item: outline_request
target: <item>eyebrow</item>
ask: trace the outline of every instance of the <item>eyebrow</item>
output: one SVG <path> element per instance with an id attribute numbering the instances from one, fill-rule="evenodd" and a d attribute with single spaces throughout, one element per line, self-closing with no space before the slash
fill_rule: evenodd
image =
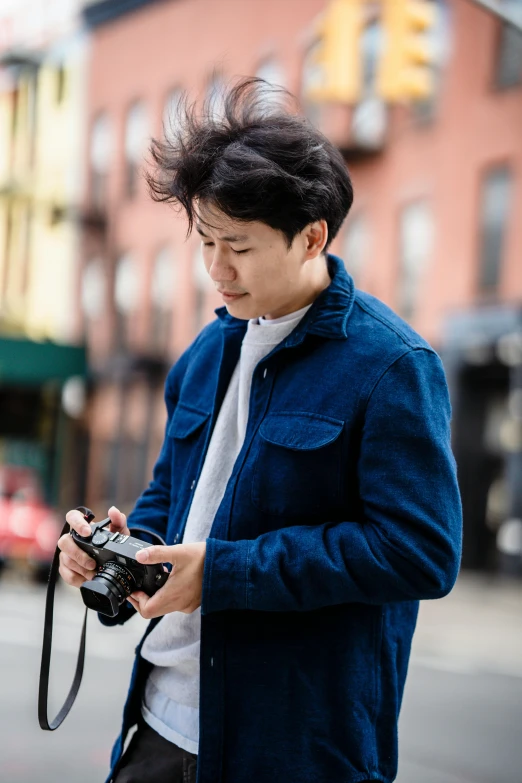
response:
<path id="1" fill-rule="evenodd" d="M 233 235 L 229 236 L 218 237 L 221 241 L 234 242 L 241 242 L 246 241 L 249 237 L 246 235 Z M 202 229 L 198 224 L 196 227 L 197 232 L 203 237 L 210 238 Z"/>

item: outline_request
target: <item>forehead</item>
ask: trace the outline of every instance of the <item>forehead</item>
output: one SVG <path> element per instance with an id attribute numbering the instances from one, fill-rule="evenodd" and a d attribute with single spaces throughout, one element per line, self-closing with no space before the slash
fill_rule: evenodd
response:
<path id="1" fill-rule="evenodd" d="M 245 240 L 273 241 L 278 237 L 282 237 L 282 233 L 260 221 L 243 221 L 232 218 L 215 208 L 200 204 L 197 211 L 196 228 L 198 232 L 210 237 L 223 239 L 237 237 L 236 241 Z"/>

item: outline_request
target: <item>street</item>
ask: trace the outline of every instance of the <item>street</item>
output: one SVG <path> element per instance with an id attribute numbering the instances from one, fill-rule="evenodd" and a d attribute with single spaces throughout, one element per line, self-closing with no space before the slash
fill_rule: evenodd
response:
<path id="1" fill-rule="evenodd" d="M 400 725 L 400 769 L 398 783 L 519 783 L 522 779 L 522 589 L 519 583 L 489 583 L 482 578 L 462 576 L 453 593 L 444 600 L 422 604 Z M 2 740 L 0 783 L 59 783 L 73 779 L 77 783 L 103 783 L 112 742 L 118 731 L 122 704 L 125 696 L 134 647 L 146 623 L 137 616 L 123 628 L 106 629 L 93 616 L 89 618 L 86 665 L 79 697 L 63 726 L 53 733 L 40 731 L 37 720 L 37 695 L 45 590 L 11 578 L 0 581 L 0 654 L 1 688 L 0 733 Z M 62 586 L 57 592 L 50 710 L 53 718 L 72 682 L 84 606 L 77 591 Z"/>

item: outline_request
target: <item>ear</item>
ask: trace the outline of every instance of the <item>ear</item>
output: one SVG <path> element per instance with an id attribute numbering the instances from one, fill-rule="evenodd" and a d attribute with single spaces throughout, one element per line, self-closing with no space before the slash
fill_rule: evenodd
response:
<path id="1" fill-rule="evenodd" d="M 323 250 L 328 240 L 328 227 L 325 219 L 313 222 L 304 228 L 303 233 L 303 237 L 305 241 L 305 260 L 310 260 L 319 256 Z"/>

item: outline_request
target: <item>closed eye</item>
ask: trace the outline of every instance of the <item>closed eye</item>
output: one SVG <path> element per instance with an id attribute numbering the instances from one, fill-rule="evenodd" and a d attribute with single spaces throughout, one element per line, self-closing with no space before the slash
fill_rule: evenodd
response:
<path id="1" fill-rule="evenodd" d="M 237 255 L 243 254 L 249 252 L 249 249 L 238 250 L 234 250 L 232 247 L 233 252 Z"/>

